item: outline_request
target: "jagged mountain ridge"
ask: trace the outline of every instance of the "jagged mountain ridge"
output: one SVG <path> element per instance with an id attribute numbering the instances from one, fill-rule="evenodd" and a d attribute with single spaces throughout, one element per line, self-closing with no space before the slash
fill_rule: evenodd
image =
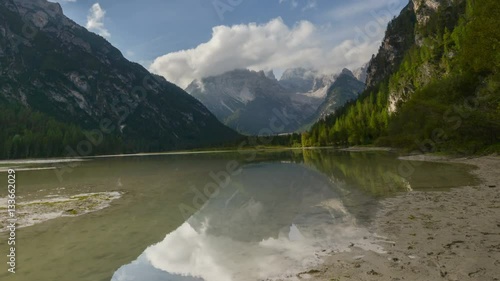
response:
<path id="1" fill-rule="evenodd" d="M 208 77 L 193 81 L 185 90 L 202 102 L 208 108 L 225 124 L 243 133 L 257 135 L 264 129 L 268 129 L 273 126 L 272 122 L 279 115 L 288 116 L 281 129 L 273 131 L 277 133 L 285 133 L 294 131 L 302 125 L 303 120 L 310 116 L 321 101 L 317 98 L 292 93 L 275 79 L 269 77 L 262 71 L 258 72 L 244 69 L 237 69 L 220 75 Z"/>
<path id="2" fill-rule="evenodd" d="M 312 97 L 323 99 L 326 97 L 329 87 L 334 83 L 338 76 L 338 74 L 327 74 L 321 73 L 315 69 L 309 68 L 298 67 L 296 68 L 291 68 L 284 71 L 282 76 L 278 82 L 289 91 L 293 93 L 301 94 Z"/>
<path id="3" fill-rule="evenodd" d="M 359 88 L 357 83 L 353 91 L 343 90 L 337 95 L 330 95 L 328 105 L 324 105 L 319 114 L 318 109 L 325 101 L 332 86 L 340 75 L 332 75 L 322 74 L 315 70 L 303 68 L 293 68 L 285 71 L 280 79 L 277 81 L 272 71 L 261 72 L 240 69 L 227 72 L 221 75 L 213 76 L 195 80 L 185 90 L 198 99 L 208 108 L 225 124 L 241 132 L 248 134 L 259 134 L 260 130 L 270 127 L 270 123 L 276 116 L 276 112 L 284 112 L 293 119 L 285 126 L 283 130 L 275 133 L 288 133 L 303 129 L 305 125 L 310 124 L 320 117 L 333 111 L 332 109 L 342 105 L 353 97 L 351 92 L 359 93 Z M 353 74 L 345 69 L 354 80 Z M 347 87 L 355 85 L 351 83 Z"/>
<path id="4" fill-rule="evenodd" d="M 365 64 L 351 72 L 353 73 L 353 74 L 356 78 L 357 79 L 364 84 L 366 84 L 367 76 L 367 72 L 369 64 L 369 62 L 365 63 Z"/>
<path id="5" fill-rule="evenodd" d="M 315 85 L 315 80 L 320 78 L 317 70 L 300 67 L 296 68 L 290 68 L 285 70 L 279 80 L 280 84 L 291 92 L 301 93 L 305 93 L 311 90 Z"/>
<path id="6" fill-rule="evenodd" d="M 202 104 L 178 87 L 159 76 L 153 75 L 140 65 L 126 60 L 119 51 L 103 38 L 86 30 L 65 16 L 59 4 L 41 0 L 5 0 L 0 3 L 0 100 L 2 104 L 20 104 L 25 107 L 52 116 L 61 121 L 76 124 L 88 130 L 98 128 L 101 120 L 109 120 L 112 126 L 117 128 L 113 133 L 129 143 L 133 151 L 165 150 L 217 144 L 239 137 L 235 132 L 221 124 Z"/>
<path id="7" fill-rule="evenodd" d="M 365 89 L 365 84 L 360 81 L 351 71 L 347 69 L 343 69 L 333 84 L 329 88 L 325 99 L 321 105 L 318 108 L 313 118 L 316 120 L 324 118 L 329 115 L 335 113 L 336 110 L 344 105 L 349 102 L 357 99 L 358 95 Z"/>

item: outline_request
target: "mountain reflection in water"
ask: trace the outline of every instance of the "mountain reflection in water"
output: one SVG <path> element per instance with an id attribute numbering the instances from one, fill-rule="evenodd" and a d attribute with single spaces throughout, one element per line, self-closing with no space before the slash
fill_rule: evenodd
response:
<path id="1" fill-rule="evenodd" d="M 478 181 L 469 173 L 471 166 L 455 164 L 415 162 L 399 160 L 395 154 L 383 152 L 348 152 L 329 149 L 297 149 L 293 150 L 253 151 L 218 153 L 183 154 L 96 158 L 83 161 L 60 181 L 49 163 L 27 163 L 29 170 L 20 171 L 18 196 L 25 202 L 62 196 L 68 197 L 83 193 L 108 192 L 121 192 L 122 197 L 112 202 L 108 208 L 89 214 L 55 219 L 20 229 L 19 237 L 23 242 L 23 251 L 17 258 L 23 268 L 14 275 L 0 272 L 0 280 L 20 281 L 31 280 L 69 280 L 76 281 L 99 280 L 138 280 L 143 281 L 174 280 L 239 280 L 277 279 L 284 274 L 286 279 L 295 279 L 297 272 L 307 271 L 332 251 L 346 251 L 351 243 L 368 248 L 375 239 L 366 228 L 371 222 L 379 207 L 379 199 L 400 192 L 427 189 L 437 190 L 464 185 L 475 185 Z M 199 199 L 208 184 L 216 188 L 211 174 L 227 170 L 228 162 L 237 161 L 243 172 L 233 176 L 227 186 L 219 189 L 212 198 Z M 0 190 L 0 198 L 7 198 L 6 190 Z M 0 249 L 7 249 L 8 245 L 0 241 Z"/>
<path id="2" fill-rule="evenodd" d="M 196 280 L 217 281 L 274 279 L 279 278 L 295 278 L 296 274 L 321 262 L 323 257 L 332 251 L 347 251 L 351 243 L 364 248 L 376 251 L 384 251 L 379 247 L 374 245 L 369 233 L 344 206 L 337 191 L 341 187 L 322 174 L 302 164 L 284 163 L 262 163 L 245 165 L 241 173 L 233 177 L 229 185 L 221 189 L 197 212 L 173 232 L 167 234 L 163 241 L 150 246 L 134 261 L 117 269 L 111 281 L 174 280 Z"/>

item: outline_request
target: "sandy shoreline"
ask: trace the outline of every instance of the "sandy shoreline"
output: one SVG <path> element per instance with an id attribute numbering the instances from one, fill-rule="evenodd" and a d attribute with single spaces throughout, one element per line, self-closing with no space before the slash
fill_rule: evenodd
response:
<path id="1" fill-rule="evenodd" d="M 465 186 L 445 192 L 429 192 L 419 191 L 403 194 L 382 200 L 382 205 L 370 227 L 372 232 L 387 238 L 379 242 L 388 253 L 382 254 L 363 250 L 351 244 L 351 252 L 335 253 L 328 257 L 323 265 L 310 271 L 308 275 L 313 280 L 385 280 L 393 281 L 400 280 L 479 280 L 483 281 L 500 280 L 500 157 L 492 156 L 467 159 L 448 159 L 436 156 L 426 157 L 412 156 L 406 159 L 470 164 L 478 167 L 474 172 L 483 182 L 477 186 Z"/>

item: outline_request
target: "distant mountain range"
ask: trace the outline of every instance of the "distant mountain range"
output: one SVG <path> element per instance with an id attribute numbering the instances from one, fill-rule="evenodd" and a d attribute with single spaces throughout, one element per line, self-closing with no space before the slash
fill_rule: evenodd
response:
<path id="1" fill-rule="evenodd" d="M 140 65 L 129 61 L 114 47 L 103 38 L 78 25 L 63 14 L 60 5 L 43 0 L 1 0 L 0 8 L 0 104 L 3 108 L 20 107 L 37 112 L 63 123 L 72 124 L 84 130 L 92 130 L 100 127 L 104 119 L 108 126 L 116 128 L 110 133 L 121 140 L 129 151 L 153 151 L 185 148 L 219 144 L 240 137 L 237 133 L 223 125 L 198 101 L 183 90 L 159 76 L 153 75 Z M 29 129 L 13 133 L 26 153 L 17 156 L 7 153 L 11 157 L 22 157 L 31 156 L 27 136 Z M 1 135 L 0 145 L 6 145 L 10 148 L 13 144 L 12 135 Z M 62 131 L 59 139 L 65 139 L 66 132 Z M 2 125 L 2 131 L 7 132 L 8 126 Z"/>
<path id="2" fill-rule="evenodd" d="M 347 69 L 343 69 L 343 71 L 337 76 L 335 80 L 328 89 L 326 96 L 324 100 L 318 108 L 314 115 L 310 118 L 312 122 L 322 119 L 329 115 L 334 113 L 337 109 L 341 107 L 350 101 L 356 100 L 358 96 L 365 88 L 365 84 L 359 80 L 354 75 L 351 71 Z M 363 78 L 366 79 L 366 74 Z M 364 76 L 359 76 L 362 78 Z"/>
<path id="3" fill-rule="evenodd" d="M 364 89 L 364 84 L 356 79 L 351 71 L 344 69 L 340 74 L 332 75 L 323 74 L 313 69 L 299 68 L 292 68 L 285 71 L 278 81 L 272 71 L 233 70 L 220 75 L 194 80 L 185 90 L 203 103 L 221 122 L 238 131 L 245 134 L 256 135 L 271 131 L 277 134 L 294 132 L 305 128 L 319 119 L 333 112 L 350 100 L 356 98 L 358 93 Z M 365 67 L 356 72 L 362 80 L 366 78 Z M 273 124 L 279 116 L 282 124 L 278 126 Z"/>

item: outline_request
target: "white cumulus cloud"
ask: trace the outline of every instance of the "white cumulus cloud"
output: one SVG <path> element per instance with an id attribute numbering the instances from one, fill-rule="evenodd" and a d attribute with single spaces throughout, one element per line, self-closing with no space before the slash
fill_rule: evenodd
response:
<path id="1" fill-rule="evenodd" d="M 168 80 L 185 88 L 192 80 L 223 73 L 236 69 L 247 68 L 253 70 L 285 69 L 295 67 L 311 67 L 327 73 L 335 73 L 346 67 L 351 69 L 358 67 L 369 60 L 372 54 L 375 53 L 380 43 L 380 38 L 376 38 L 364 40 L 355 39 L 334 43 L 331 39 L 336 32 L 330 28 L 318 27 L 308 21 L 302 21 L 289 28 L 280 17 L 263 24 L 257 24 L 253 23 L 230 26 L 217 26 L 213 28 L 211 40 L 191 49 L 174 52 L 156 58 L 150 66 L 150 71 L 163 76 Z"/>
<path id="2" fill-rule="evenodd" d="M 99 3 L 96 3 L 92 5 L 92 6 L 87 17 L 87 19 L 86 28 L 91 31 L 93 31 L 104 37 L 110 37 L 111 35 L 107 29 L 105 27 L 103 22 L 106 14 L 106 11 L 102 9 Z"/>

